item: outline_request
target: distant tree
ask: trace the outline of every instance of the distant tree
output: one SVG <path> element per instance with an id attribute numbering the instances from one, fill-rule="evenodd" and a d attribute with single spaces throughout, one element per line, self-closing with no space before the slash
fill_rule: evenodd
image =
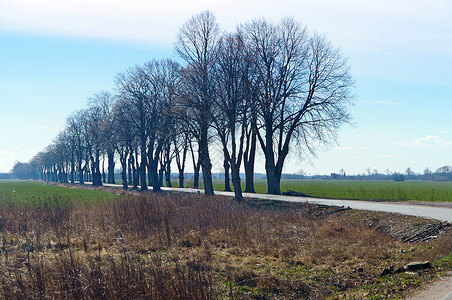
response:
<path id="1" fill-rule="evenodd" d="M 306 176 L 306 172 L 304 170 L 300 169 L 299 169 L 296 174 L 302 177 Z M 345 175 L 345 170 L 344 173 Z"/>
<path id="2" fill-rule="evenodd" d="M 405 176 L 403 174 L 399 173 L 394 173 L 393 176 L 393 180 L 396 181 L 405 181 Z"/>
<path id="3" fill-rule="evenodd" d="M 424 175 L 431 175 L 432 173 L 432 172 L 428 167 L 424 170 L 423 174 L 424 172 Z"/>
<path id="4" fill-rule="evenodd" d="M 13 166 L 12 170 L 10 172 L 13 178 L 20 179 L 32 179 L 33 177 L 33 171 L 32 166 L 28 163 L 24 163 L 17 161 L 16 161 Z"/>
<path id="5" fill-rule="evenodd" d="M 111 136 L 112 132 L 111 124 L 112 112 L 111 112 L 114 100 L 112 95 L 109 92 L 101 91 L 88 99 L 88 108 L 89 110 L 87 130 L 88 134 L 87 136 L 90 142 L 89 154 L 91 163 L 91 168 L 93 180 L 92 186 L 102 186 L 102 174 L 100 166 L 100 161 L 104 153 L 107 154 L 109 163 L 109 183 L 114 182 L 114 148 L 110 141 L 112 141 Z"/>
<path id="6" fill-rule="evenodd" d="M 112 123 L 113 115 L 112 111 L 114 102 L 115 101 L 114 97 L 110 92 L 106 91 L 102 91 L 97 93 L 92 97 L 88 99 L 88 106 L 91 112 L 96 112 L 97 118 L 96 124 L 99 135 L 99 142 L 101 151 L 107 155 L 108 163 L 108 178 L 107 182 L 113 184 L 115 183 L 114 173 L 115 165 L 115 153 L 114 140 L 112 137 L 113 124 Z"/>
<path id="7" fill-rule="evenodd" d="M 408 167 L 405 172 L 405 173 L 407 176 L 408 177 L 412 177 L 415 173 L 410 169 L 412 168 Z"/>
<path id="8" fill-rule="evenodd" d="M 53 142 L 53 158 L 56 170 L 57 176 L 57 180 L 66 184 L 69 180 L 68 175 L 69 175 L 72 183 L 74 174 L 73 168 L 75 167 L 75 150 L 74 146 L 73 141 L 67 131 L 63 129 L 56 137 Z"/>
<path id="9" fill-rule="evenodd" d="M 111 137 L 115 150 L 119 156 L 119 160 L 121 167 L 121 178 L 123 189 L 128 190 L 127 170 L 129 152 L 132 148 L 131 144 L 132 144 L 133 135 L 130 127 L 127 122 L 127 118 L 124 111 L 122 106 L 124 102 L 119 99 L 116 101 L 112 109 L 112 133 Z"/>
<path id="10" fill-rule="evenodd" d="M 68 134 L 70 139 L 74 141 L 76 162 L 76 170 L 77 178 L 80 184 L 84 184 L 85 180 L 84 176 L 89 164 L 89 141 L 87 138 L 88 133 L 87 133 L 88 111 L 86 110 L 79 110 L 67 118 L 66 123 Z"/>
<path id="11" fill-rule="evenodd" d="M 435 173 L 443 174 L 447 173 L 451 173 L 452 171 L 452 166 L 445 166 L 438 168 Z"/>

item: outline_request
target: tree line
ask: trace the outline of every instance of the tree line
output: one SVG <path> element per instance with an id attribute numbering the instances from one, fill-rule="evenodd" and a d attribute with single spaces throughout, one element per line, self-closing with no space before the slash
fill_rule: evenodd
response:
<path id="1" fill-rule="evenodd" d="M 101 91 L 89 98 L 88 107 L 68 116 L 65 128 L 46 149 L 39 153 L 26 164 L 34 178 L 54 181 L 83 183 L 90 180 L 94 186 L 101 186 L 103 181 L 114 183 L 114 169 L 119 161 L 124 189 L 132 188 L 148 189 L 148 185 L 158 192 L 165 181 L 171 187 L 171 165 L 174 160 L 179 174 L 179 186 L 184 187 L 184 172 L 187 160 L 191 159 L 194 170 L 194 186 L 198 186 L 201 172 L 206 195 L 213 194 L 211 148 L 213 143 L 221 146 L 224 159 L 225 189 L 230 189 L 231 181 L 237 199 L 242 200 L 240 168 L 245 167 L 245 192 L 254 192 L 253 176 L 257 150 L 261 150 L 265 160 L 268 193 L 280 194 L 280 182 L 284 163 L 290 151 L 302 156 L 311 154 L 319 145 L 327 143 L 336 137 L 338 127 L 349 120 L 348 106 L 354 100 L 351 91 L 353 83 L 346 57 L 323 36 L 309 31 L 293 18 L 284 18 L 277 25 L 264 19 L 254 20 L 237 26 L 235 32 L 222 32 L 212 12 L 206 11 L 193 16 L 180 27 L 175 44 L 178 61 L 168 59 L 152 60 L 142 65 L 138 65 L 116 74 L 114 92 Z M 102 176 L 106 163 L 108 178 Z"/>

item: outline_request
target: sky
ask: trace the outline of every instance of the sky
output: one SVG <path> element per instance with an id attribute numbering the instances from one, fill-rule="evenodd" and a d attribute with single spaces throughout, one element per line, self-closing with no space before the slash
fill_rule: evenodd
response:
<path id="1" fill-rule="evenodd" d="M 102 90 L 114 91 L 114 76 L 130 67 L 157 58 L 175 58 L 174 44 L 179 27 L 194 14 L 207 10 L 212 11 L 223 31 L 233 31 L 238 24 L 262 17 L 276 23 L 283 17 L 290 16 L 301 22 L 310 31 L 325 35 L 347 57 L 355 83 L 355 103 L 350 108 L 353 124 L 342 126 L 338 133 L 338 140 L 327 147 L 318 148 L 315 155 L 300 155 L 294 150 L 285 165 L 284 173 L 329 174 L 343 169 L 348 174 L 366 173 L 368 168 L 382 172 L 404 172 L 408 167 L 421 174 L 427 167 L 433 171 L 444 165 L 452 165 L 452 25 L 452 1 L 444 0 L 407 1 L 403 0 L 317 0 L 249 0 L 210 1 L 150 0 L 40 0 L 0 0 L 0 172 L 9 172 L 15 161 L 27 161 L 46 147 L 65 126 L 66 118 L 75 111 L 87 107 L 87 98 Z M 222 168 L 221 158 L 213 150 L 213 172 L 220 172 Z M 259 154 L 255 172 L 264 172 L 263 156 Z"/>

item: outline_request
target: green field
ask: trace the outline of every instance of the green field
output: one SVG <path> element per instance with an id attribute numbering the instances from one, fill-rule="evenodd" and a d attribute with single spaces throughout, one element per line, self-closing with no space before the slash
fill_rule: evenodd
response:
<path id="1" fill-rule="evenodd" d="M 317 197 L 345 199 L 368 200 L 383 200 L 404 201 L 408 200 L 431 201 L 452 201 L 452 182 L 403 181 L 405 182 L 384 181 L 347 181 L 323 180 L 315 181 L 293 180 L 284 180 L 281 184 L 282 191 L 286 191 L 291 190 L 304 193 L 311 196 Z M 266 189 L 263 186 L 261 190 Z"/>
<path id="2" fill-rule="evenodd" d="M 16 205 L 27 205 L 36 206 L 47 205 L 47 206 L 56 204 L 61 205 L 68 205 L 74 201 L 91 202 L 116 199 L 119 197 L 115 194 L 102 191 L 60 187 L 58 186 L 43 184 L 39 182 L 34 182 L 2 180 L 0 183 L 0 204 L 14 203 Z"/>
<path id="3" fill-rule="evenodd" d="M 427 201 L 452 201 L 452 182 L 414 181 L 394 182 L 396 181 L 365 181 L 343 180 L 309 180 L 289 179 L 287 180 L 281 180 L 281 192 L 286 192 L 290 190 L 305 194 L 312 197 L 316 197 L 336 199 L 371 200 L 404 201 L 410 200 Z M 266 193 L 267 189 L 265 180 L 255 180 L 255 189 L 257 193 Z M 224 190 L 224 183 L 218 179 L 213 187 L 217 190 Z"/>
<path id="4" fill-rule="evenodd" d="M 281 181 L 281 192 L 293 191 L 314 197 L 337 199 L 401 201 L 413 200 L 424 201 L 452 201 L 452 182 L 414 181 L 394 182 L 396 181 L 364 181 L 342 180 L 309 180 L 290 179 Z M 42 202 L 68 201 L 78 200 L 83 202 L 104 199 L 114 199 L 118 197 L 114 194 L 101 191 L 90 190 L 69 189 L 51 185 L 46 185 L 36 182 L 30 182 L 10 181 L 0 181 L 0 201 L 4 202 L 13 200 L 14 203 L 24 203 L 24 199 L 29 203 L 34 203 L 38 206 Z M 255 180 L 255 189 L 257 193 L 266 193 L 267 189 L 265 180 Z M 220 180 L 214 180 L 214 186 L 215 190 L 224 190 L 224 183 Z M 184 186 L 192 186 L 193 181 L 187 179 Z M 177 181 L 173 181 L 173 186 L 177 186 Z"/>

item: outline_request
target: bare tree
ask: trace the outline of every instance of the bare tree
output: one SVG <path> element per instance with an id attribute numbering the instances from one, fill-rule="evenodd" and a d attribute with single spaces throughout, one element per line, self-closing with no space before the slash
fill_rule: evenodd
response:
<path id="1" fill-rule="evenodd" d="M 275 194 L 280 194 L 280 181 L 284 162 L 289 152 L 290 145 L 296 143 L 301 148 L 313 151 L 317 143 L 326 143 L 335 136 L 338 126 L 349 119 L 346 108 L 351 98 L 349 91 L 353 83 L 351 79 L 346 61 L 338 50 L 332 47 L 330 43 L 323 37 L 316 35 L 309 37 L 306 29 L 292 19 L 283 19 L 278 25 L 274 25 L 264 20 L 255 21 L 245 25 L 244 30 L 247 34 L 247 44 L 254 53 L 254 59 L 259 78 L 258 111 L 257 137 L 264 153 L 267 178 L 268 193 Z"/>
<path id="2" fill-rule="evenodd" d="M 88 111 L 86 110 L 79 110 L 67 118 L 67 128 L 70 138 L 75 140 L 75 144 L 76 168 L 77 179 L 79 182 L 79 184 L 84 184 L 85 180 L 85 173 L 88 167 L 89 161 L 89 142 L 87 139 L 87 126 L 86 126 Z"/>
<path id="3" fill-rule="evenodd" d="M 157 178 L 157 169 L 161 152 L 164 151 L 166 155 L 164 160 L 165 166 L 163 166 L 168 176 L 167 186 L 171 186 L 170 177 L 171 153 L 170 149 L 172 140 L 175 133 L 175 124 L 176 120 L 173 114 L 174 112 L 172 108 L 179 91 L 181 75 L 181 68 L 179 64 L 171 60 L 166 59 L 164 60 L 153 60 L 145 65 L 144 69 L 152 91 L 150 105 L 148 109 L 150 114 L 148 150 L 149 172 L 154 191 L 160 190 L 161 183 Z"/>
<path id="4" fill-rule="evenodd" d="M 250 86 L 249 73 L 251 65 L 251 61 L 247 55 L 241 34 L 227 34 L 220 39 L 217 63 L 218 64 L 217 75 L 217 96 L 215 99 L 216 108 L 214 111 L 214 124 L 223 147 L 223 151 L 225 159 L 225 172 L 228 172 L 228 167 L 231 167 L 235 198 L 239 201 L 243 200 L 240 176 L 240 167 L 243 159 L 244 145 L 247 129 L 249 125 L 250 91 Z"/>
<path id="5" fill-rule="evenodd" d="M 262 19 L 240 26 L 236 33 L 219 36 L 219 27 L 212 12 L 206 11 L 192 17 L 181 26 L 174 49 L 185 62 L 184 68 L 171 60 L 153 60 L 143 65 L 130 68 L 116 76 L 117 103 L 113 105 L 113 96 L 107 92 L 101 92 L 90 98 L 89 109 L 77 111 L 67 119 L 67 127 L 54 142 L 33 160 L 33 166 L 44 180 L 75 181 L 75 176 L 81 184 L 92 179 L 94 185 L 102 185 L 101 160 L 108 156 L 108 182 L 114 182 L 115 151 L 118 153 L 122 169 L 123 186 L 126 190 L 131 183 L 135 189 L 141 182 L 141 189 L 146 191 L 148 183 L 158 192 L 165 172 L 167 185 L 171 185 L 171 160 L 175 157 L 179 172 L 179 186 L 183 186 L 186 155 L 190 149 L 196 179 L 193 185 L 198 186 L 199 171 L 202 167 L 205 194 L 213 195 L 212 169 L 209 147 L 215 132 L 223 147 L 225 175 L 229 176 L 230 167 L 236 199 L 242 200 L 240 172 L 241 164 L 245 167 L 247 192 L 254 192 L 254 163 L 258 142 L 264 154 L 268 193 L 279 194 L 283 167 L 290 150 L 295 149 L 302 155 L 313 153 L 316 147 L 334 140 L 340 125 L 349 120 L 348 105 L 353 99 L 350 91 L 353 84 L 345 57 L 322 36 L 311 34 L 294 19 L 283 19 L 277 26 Z M 18 165 L 21 169 L 32 167 Z M 229 181 L 225 176 L 226 188 Z"/>
<path id="6" fill-rule="evenodd" d="M 100 161 L 105 152 L 108 156 L 109 164 L 108 168 L 109 170 L 109 183 L 114 183 L 114 148 L 112 144 L 111 133 L 112 128 L 111 127 L 112 109 L 114 98 L 108 91 L 101 91 L 88 99 L 89 114 L 88 127 L 89 136 L 91 147 L 90 155 L 92 168 L 93 180 L 93 186 L 102 186 L 102 177 L 100 165 Z"/>
<path id="7" fill-rule="evenodd" d="M 184 185 L 184 173 L 186 162 L 187 155 L 189 148 L 189 134 L 181 128 L 176 130 L 177 134 L 173 135 L 173 149 L 177 167 L 178 169 L 178 187 L 183 189 Z"/>
<path id="8" fill-rule="evenodd" d="M 179 31 L 175 47 L 176 51 L 179 55 L 187 64 L 184 71 L 185 87 L 185 94 L 182 101 L 177 102 L 180 108 L 179 112 L 184 114 L 184 119 L 198 143 L 199 159 L 202 169 L 205 194 L 210 195 L 214 194 L 211 170 L 212 166 L 209 155 L 209 129 L 211 125 L 211 111 L 215 94 L 215 82 L 214 69 L 216 61 L 216 52 L 219 31 L 219 27 L 213 14 L 206 10 L 205 12 L 195 15 L 182 25 Z"/>
<path id="9" fill-rule="evenodd" d="M 112 109 L 115 101 L 113 96 L 110 92 L 106 91 L 102 91 L 97 93 L 92 97 L 88 99 L 89 101 L 89 108 L 97 110 L 100 117 L 99 127 L 98 129 L 100 132 L 100 141 L 103 152 L 107 155 L 108 163 L 108 178 L 107 182 L 114 184 L 115 180 L 114 176 L 115 162 L 114 156 L 115 154 L 114 139 L 112 139 L 112 134 L 113 126 L 112 122 L 113 118 L 113 114 Z"/>
<path id="10" fill-rule="evenodd" d="M 128 190 L 128 185 L 132 183 L 132 180 L 128 180 L 127 176 L 127 172 L 129 164 L 129 156 L 132 155 L 133 149 L 136 147 L 133 145 L 137 144 L 137 137 L 134 133 L 129 121 L 133 116 L 128 116 L 129 111 L 127 107 L 128 103 L 127 100 L 118 98 L 114 105 L 112 109 L 112 127 L 111 142 L 119 156 L 121 167 L 121 175 L 122 185 L 125 190 Z"/>
<path id="11" fill-rule="evenodd" d="M 133 116 L 128 120 L 133 127 L 139 139 L 141 163 L 138 163 L 138 152 L 135 157 L 137 164 L 137 168 L 139 172 L 139 177 L 141 185 L 141 190 L 147 190 L 146 168 L 147 162 L 148 122 L 150 116 L 148 111 L 149 91 L 149 82 L 147 77 L 141 67 L 136 66 L 133 68 L 129 68 L 126 72 L 118 74 L 116 78 L 116 84 L 118 92 L 121 98 L 128 101 L 128 105 L 124 105 L 124 109 L 128 109 L 127 116 Z M 133 163 L 133 159 L 128 162 Z"/>

